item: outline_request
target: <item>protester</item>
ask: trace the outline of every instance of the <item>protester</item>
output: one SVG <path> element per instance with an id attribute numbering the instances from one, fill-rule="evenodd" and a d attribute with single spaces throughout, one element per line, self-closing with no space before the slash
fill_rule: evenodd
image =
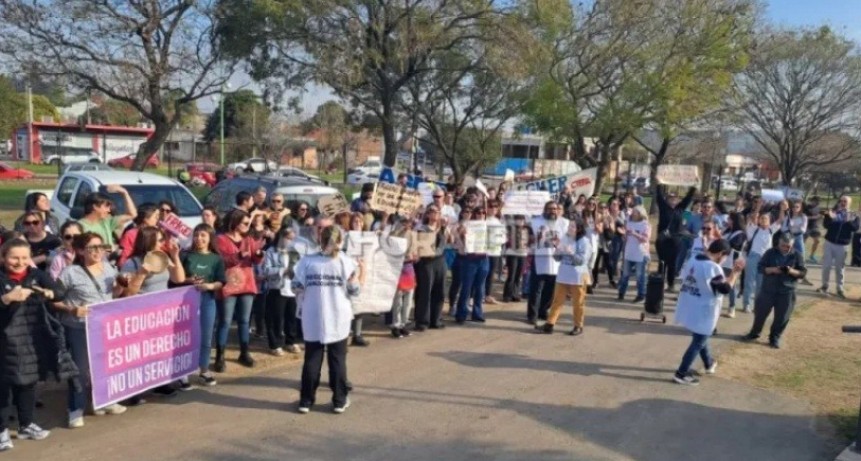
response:
<path id="1" fill-rule="evenodd" d="M 835 208 L 823 215 L 823 224 L 826 231 L 822 262 L 822 285 L 816 292 L 824 294 L 828 293 L 831 269 L 834 269 L 836 281 L 837 295 L 840 299 L 845 299 L 844 286 L 844 270 L 847 248 L 851 241 L 853 234 L 859 231 L 861 223 L 861 218 L 849 210 L 851 203 L 850 197 L 844 195 L 840 197 Z"/>
<path id="2" fill-rule="evenodd" d="M 38 213 L 41 220 L 44 224 L 46 232 L 56 235 L 59 234 L 60 225 L 59 221 L 51 212 L 51 208 L 50 199 L 44 193 L 38 192 L 32 192 L 25 197 L 24 213 Z M 21 232 L 26 232 L 23 221 L 26 215 L 22 215 L 14 222 L 14 230 Z"/>
<path id="3" fill-rule="evenodd" d="M 590 241 L 590 245 L 592 249 L 590 260 L 586 263 L 592 272 L 596 266 L 598 255 L 597 249 L 600 243 L 600 236 L 603 229 L 603 222 L 599 218 L 597 202 L 597 197 L 591 197 L 587 202 L 581 214 L 575 218 L 582 220 L 586 229 L 586 234 Z M 593 294 L 593 290 L 599 287 L 596 280 L 592 280 L 592 282 L 587 288 L 587 294 Z"/>
<path id="4" fill-rule="evenodd" d="M 117 185 L 107 185 L 106 192 L 110 194 L 116 193 L 122 195 L 125 202 L 126 214 L 116 216 L 112 216 L 113 203 L 110 197 L 100 192 L 91 193 L 85 198 L 84 211 L 85 215 L 79 222 L 84 232 L 94 232 L 101 236 L 106 245 L 116 248 L 116 239 L 114 233 L 137 215 L 137 210 L 133 200 L 124 187 Z"/>
<path id="5" fill-rule="evenodd" d="M 3 372 L 0 376 L 0 408 L 7 408 L 13 403 L 17 410 L 18 432 L 16 437 L 20 440 L 43 440 L 51 434 L 33 421 L 36 402 L 36 383 L 53 377 L 60 381 L 75 379 L 73 384 L 79 388 L 78 371 L 66 348 L 63 328 L 53 316 L 48 314 L 48 303 L 62 300 L 62 287 L 54 282 L 46 273 L 32 267 L 29 244 L 19 239 L 13 239 L 0 246 L 3 269 L 0 273 L 0 342 L 4 346 L 0 350 L 0 368 Z M 0 419 L 0 452 L 13 448 L 6 417 Z"/>
<path id="6" fill-rule="evenodd" d="M 807 261 L 808 263 L 819 264 L 815 256 L 815 255 L 820 243 L 820 239 L 822 235 L 819 224 L 822 218 L 819 204 L 820 200 L 818 196 L 814 196 L 809 199 L 808 204 L 804 208 L 804 212 L 808 220 L 807 229 L 804 238 L 809 238 L 813 240 Z"/>
<path id="7" fill-rule="evenodd" d="M 215 246 L 216 237 L 214 228 L 210 224 L 202 223 L 193 228 L 191 250 L 182 257 L 182 265 L 184 269 L 187 281 L 191 282 L 200 292 L 200 312 L 201 338 L 199 364 L 199 379 L 205 386 L 212 386 L 217 384 L 216 379 L 209 370 L 212 345 L 212 340 L 217 312 L 216 297 L 226 281 L 224 263 Z"/>
<path id="8" fill-rule="evenodd" d="M 354 315 L 351 325 L 352 338 L 350 344 L 351 346 L 364 347 L 368 347 L 371 343 L 365 339 L 363 335 L 363 329 L 365 314 Z M 372 224 L 365 218 L 371 214 L 364 214 L 360 212 L 355 212 L 355 217 L 351 218 L 349 231 L 358 232 L 365 232 L 369 231 Z M 318 220 L 317 225 L 317 238 L 318 244 L 321 233 L 324 228 L 332 225 L 331 219 L 324 220 Z M 345 237 L 343 243 L 345 252 L 347 244 Z M 388 216 L 384 222 L 388 224 Z M 382 233 L 383 228 L 378 231 Z"/>
<path id="9" fill-rule="evenodd" d="M 62 245 L 56 249 L 49 259 L 51 260 L 49 271 L 50 277 L 56 281 L 63 269 L 75 260 L 76 252 L 72 246 L 73 238 L 82 233 L 82 229 L 79 223 L 75 221 L 67 221 L 59 228 L 59 234 L 62 238 Z"/>
<path id="10" fill-rule="evenodd" d="M 304 414 L 308 413 L 316 401 L 316 391 L 319 386 L 324 352 L 326 353 L 329 371 L 329 385 L 333 393 L 333 412 L 342 413 L 350 406 L 347 375 L 347 340 L 353 315 L 350 297 L 355 297 L 359 291 L 358 281 L 363 275 L 363 261 L 355 264 L 352 259 L 340 253 L 343 237 L 339 228 L 330 226 L 322 229 L 320 233 L 321 253 L 303 257 L 296 266 L 292 286 L 293 290 L 302 295 L 302 327 L 305 338 L 305 352 L 298 412 Z"/>
<path id="11" fill-rule="evenodd" d="M 365 214 L 371 212 L 371 201 L 373 197 L 375 187 L 374 183 L 366 183 L 362 185 L 361 193 L 359 197 L 352 201 L 350 209 L 351 212 L 357 212 Z"/>
<path id="12" fill-rule="evenodd" d="M 50 253 L 61 246 L 61 241 L 56 235 L 46 232 L 45 226 L 42 220 L 42 214 L 37 212 L 24 213 L 22 223 L 25 229 L 25 237 L 30 245 L 32 262 L 41 270 L 46 270 Z"/>
<path id="13" fill-rule="evenodd" d="M 290 256 L 290 247 L 295 237 L 293 229 L 288 228 L 279 232 L 276 238 L 275 244 L 266 249 L 263 259 L 263 266 L 266 277 L 266 338 L 269 344 L 269 352 L 277 358 L 285 354 L 282 346 L 287 346 L 288 353 L 299 353 L 299 348 L 296 344 L 296 330 L 294 325 L 296 316 L 296 295 L 290 286 L 291 282 L 290 275 L 296 263 Z"/>
<path id="14" fill-rule="evenodd" d="M 252 214 L 255 212 L 259 212 L 268 213 L 269 209 L 267 205 L 266 200 L 268 192 L 265 186 L 258 186 L 255 190 L 253 197 L 253 204 L 251 210 Z"/>
<path id="15" fill-rule="evenodd" d="M 221 219 L 215 207 L 209 205 L 203 207 L 201 214 L 201 220 L 203 224 L 206 224 L 213 228 L 217 233 L 221 228 Z"/>
<path id="16" fill-rule="evenodd" d="M 389 235 L 406 239 L 406 249 L 403 263 L 391 309 L 391 334 L 393 338 L 399 339 L 411 335 L 408 325 L 413 305 L 413 301 L 417 286 L 417 275 L 414 264 L 418 259 L 417 236 L 411 219 L 404 219 L 399 224 Z M 439 214 L 435 206 L 430 205 L 427 210 L 436 209 L 435 213 Z M 426 302 L 430 302 L 429 295 Z M 440 303 L 442 299 L 440 295 L 439 299 Z M 442 283 L 441 279 L 440 288 Z"/>
<path id="17" fill-rule="evenodd" d="M 458 297 L 455 317 L 456 323 L 463 324 L 469 315 L 469 321 L 484 323 L 483 305 L 485 294 L 485 278 L 490 275 L 488 257 L 486 253 L 470 253 L 468 248 L 463 244 L 460 262 L 460 281 L 461 289 Z M 478 206 L 473 209 L 471 222 L 485 220 L 486 213 L 485 208 Z M 461 223 L 459 231 L 462 240 L 466 242 L 467 227 L 465 223 Z M 473 299 L 471 313 L 468 306 L 469 299 Z"/>
<path id="18" fill-rule="evenodd" d="M 804 237 L 806 233 L 808 224 L 808 219 L 806 215 L 803 211 L 803 205 L 801 201 L 794 201 L 790 206 L 786 216 L 781 222 L 781 231 L 791 236 L 793 240 L 793 248 L 803 256 L 805 253 Z"/>
<path id="19" fill-rule="evenodd" d="M 236 194 L 235 200 L 235 205 L 234 209 L 240 210 L 250 214 L 253 210 L 254 204 L 254 199 L 251 193 L 245 191 L 241 191 Z"/>
<path id="20" fill-rule="evenodd" d="M 547 322 L 540 326 L 535 326 L 543 333 L 552 333 L 566 299 L 570 296 L 572 300 L 574 326 L 569 335 L 576 336 L 582 334 L 585 320 L 585 310 L 586 288 L 591 285 L 591 273 L 589 262 L 592 251 L 590 238 L 586 234 L 585 226 L 576 220 L 571 220 L 566 234 L 557 240 L 555 256 L 559 259 L 560 263 L 556 280 L 552 305 L 547 318 Z"/>
<path id="21" fill-rule="evenodd" d="M 485 297 L 484 303 L 490 305 L 498 304 L 496 300 L 492 295 L 492 291 L 495 272 L 499 269 L 502 264 L 502 260 L 501 256 L 492 256 L 488 255 L 488 274 L 485 280 L 485 285 L 484 289 Z M 486 221 L 488 225 L 503 226 L 503 222 L 499 219 L 501 208 L 500 203 L 495 198 L 487 201 L 487 216 Z"/>
<path id="22" fill-rule="evenodd" d="M 706 375 L 716 373 L 717 362 L 710 354 L 708 340 L 715 330 L 722 308 L 722 297 L 730 292 L 730 288 L 744 268 L 744 260 L 737 260 L 729 276 L 725 277 L 720 264 L 730 251 L 730 245 L 724 240 L 717 240 L 710 244 L 705 254 L 698 255 L 688 261 L 682 269 L 682 282 L 676 307 L 675 322 L 689 330 L 692 335 L 692 340 L 682 359 L 681 363 L 673 378 L 676 383 L 687 385 L 699 385 L 699 380 L 689 371 L 698 354 L 703 361 Z"/>
<path id="23" fill-rule="evenodd" d="M 460 231 L 449 233 L 448 241 L 452 249 L 456 254 L 451 265 L 451 280 L 448 291 L 449 309 L 448 313 L 451 317 L 455 316 L 457 301 L 461 288 L 461 269 L 463 257 L 464 244 L 463 235 Z M 462 209 L 460 213 L 457 227 L 458 231 L 466 222 L 472 220 L 473 209 Z"/>
<path id="24" fill-rule="evenodd" d="M 743 215 L 739 212 L 734 212 L 730 212 L 726 221 L 727 227 L 725 235 L 725 239 L 729 244 L 731 249 L 721 265 L 724 271 L 724 275 L 728 277 L 736 261 L 742 257 L 747 237 L 745 222 Z M 735 318 L 736 294 L 736 284 L 731 284 L 731 290 L 729 294 L 729 304 L 727 316 L 730 318 Z"/>
<path id="25" fill-rule="evenodd" d="M 114 267 L 106 262 L 104 257 L 106 248 L 100 236 L 89 231 L 75 237 L 72 244 L 75 255 L 74 263 L 66 267 L 59 276 L 58 281 L 65 289 L 65 299 L 53 305 L 64 328 L 68 349 L 80 373 L 80 386 L 69 383 L 68 396 L 68 428 L 78 428 L 84 426 L 84 412 L 87 410 L 91 386 L 86 329 L 86 319 L 90 305 L 109 301 L 122 295 L 124 290 L 123 284 L 117 282 L 118 273 Z M 113 404 L 104 408 L 92 411 L 96 415 L 117 415 L 126 412 L 126 407 L 119 404 Z"/>
<path id="26" fill-rule="evenodd" d="M 745 250 L 746 264 L 749 268 L 745 273 L 744 281 L 743 310 L 746 313 L 751 313 L 750 300 L 756 297 L 762 276 L 755 268 L 758 267 L 759 261 L 767 250 L 771 248 L 772 236 L 776 228 L 779 224 L 772 226 L 769 215 L 752 212 L 746 229 L 747 237 L 747 245 Z"/>
<path id="27" fill-rule="evenodd" d="M 682 249 L 683 219 L 682 214 L 692 201 L 696 188 L 691 187 L 686 195 L 680 202 L 675 194 L 665 196 L 664 186 L 657 186 L 656 191 L 656 199 L 659 212 L 658 229 L 658 237 L 655 244 L 659 259 L 664 265 L 668 292 L 672 293 L 674 289 L 675 279 L 679 273 L 678 263 Z"/>
<path id="28" fill-rule="evenodd" d="M 514 225 L 509 227 L 507 234 L 507 243 L 504 252 L 507 275 L 503 292 L 503 298 L 504 302 L 521 302 L 521 285 L 523 272 L 528 254 L 530 241 L 533 237 L 531 227 L 527 226 L 525 215 L 514 215 Z"/>
<path id="29" fill-rule="evenodd" d="M 226 277 L 226 283 L 222 289 L 223 309 L 219 316 L 217 329 L 218 333 L 214 370 L 220 373 L 225 371 L 226 367 L 224 354 L 230 327 L 236 310 L 240 347 L 239 363 L 247 367 L 254 367 L 254 361 L 249 350 L 250 334 L 249 325 L 254 296 L 258 293 L 258 289 L 253 270 L 254 265 L 260 263 L 263 257 L 262 242 L 248 235 L 251 223 L 249 214 L 241 210 L 232 210 L 225 218 L 225 232 L 216 238 L 216 248 L 224 261 Z"/>
<path id="30" fill-rule="evenodd" d="M 529 276 L 529 296 L 527 304 L 527 322 L 534 323 L 538 320 L 547 320 L 547 314 L 551 304 L 558 266 L 553 256 L 555 249 L 555 241 L 567 232 L 569 221 L 559 216 L 560 208 L 555 202 L 551 201 L 545 204 L 543 216 L 532 218 L 531 226 L 535 239 L 533 249 L 533 263 Z"/>
<path id="31" fill-rule="evenodd" d="M 763 275 L 762 285 L 756 298 L 753 325 L 750 332 L 742 338 L 746 341 L 753 341 L 758 338 L 768 317 L 774 309 L 774 316 L 769 337 L 769 344 L 772 348 L 779 349 L 781 337 L 786 328 L 795 305 L 796 296 L 795 292 L 797 281 L 803 278 L 806 274 L 803 254 L 793 247 L 795 238 L 790 234 L 784 233 L 779 240 L 778 247 L 767 250 L 758 263 L 757 270 Z"/>
<path id="32" fill-rule="evenodd" d="M 117 262 L 118 267 L 122 267 L 131 255 L 133 251 L 140 227 L 147 226 L 153 227 L 157 226 L 162 217 L 162 213 L 158 206 L 151 204 L 143 204 L 138 208 L 137 213 L 133 221 L 133 226 L 127 228 L 123 233 L 119 241 L 120 253 Z"/>
<path id="33" fill-rule="evenodd" d="M 446 265 L 444 253 L 449 236 L 438 206 L 432 203 L 425 210 L 423 222 L 417 229 L 416 240 L 421 235 L 431 234 L 434 236 L 431 248 L 432 254 L 419 255 L 414 265 L 416 281 L 415 296 L 415 330 L 421 332 L 428 328 L 435 329 L 445 328 L 442 322 L 442 311 L 445 289 Z"/>
<path id="34" fill-rule="evenodd" d="M 651 228 L 645 208 L 641 206 L 635 206 L 625 226 L 627 238 L 625 244 L 623 269 L 618 288 L 618 300 L 624 300 L 631 274 L 636 274 L 637 293 L 632 303 L 636 304 L 641 302 L 645 299 L 646 287 L 646 273 L 650 259 L 649 246 L 651 234 Z"/>

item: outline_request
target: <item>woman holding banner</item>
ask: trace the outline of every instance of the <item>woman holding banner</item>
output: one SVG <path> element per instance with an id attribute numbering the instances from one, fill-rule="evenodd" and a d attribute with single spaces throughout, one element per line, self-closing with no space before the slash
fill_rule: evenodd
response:
<path id="1" fill-rule="evenodd" d="M 473 209 L 472 218 L 469 222 L 462 223 L 459 232 L 464 243 L 460 261 L 460 276 L 461 288 L 457 303 L 457 308 L 455 316 L 457 324 L 463 324 L 467 319 L 469 312 L 467 306 L 468 301 L 471 297 L 473 301 L 472 311 L 469 319 L 474 322 L 485 323 L 482 306 L 485 294 L 485 279 L 489 274 L 489 263 L 485 245 L 476 251 L 468 246 L 470 223 L 485 221 L 486 211 L 484 207 L 478 206 Z M 486 231 L 484 235 L 486 240 Z"/>
<path id="2" fill-rule="evenodd" d="M 86 329 L 86 317 L 90 305 L 109 301 L 122 295 L 124 288 L 122 284 L 117 282 L 118 273 L 113 266 L 105 262 L 106 247 L 100 236 L 90 231 L 76 236 L 71 244 L 75 253 L 74 262 L 62 271 L 58 280 L 66 289 L 64 301 L 53 304 L 55 309 L 59 312 L 58 316 L 65 329 L 67 346 L 72 357 L 79 370 L 81 386 L 76 387 L 70 382 L 68 392 L 68 428 L 78 428 L 84 426 L 84 413 L 87 408 L 90 383 L 90 378 Z M 96 415 L 110 414 L 115 415 L 124 413 L 127 408 L 119 404 L 115 404 L 92 412 Z"/>
<path id="3" fill-rule="evenodd" d="M 303 414 L 308 413 L 315 402 L 317 389 L 319 385 L 324 352 L 326 353 L 329 371 L 329 385 L 333 392 L 333 411 L 338 414 L 343 413 L 350 404 L 346 365 L 347 345 L 353 313 L 350 298 L 359 294 L 359 281 L 363 275 L 363 264 L 360 260 L 358 264 L 340 252 L 343 242 L 341 230 L 334 225 L 321 229 L 320 244 L 322 249 L 320 253 L 303 257 L 296 266 L 292 286 L 293 290 L 301 297 L 300 309 L 305 340 L 305 352 L 301 383 L 300 399 L 298 411 Z"/>

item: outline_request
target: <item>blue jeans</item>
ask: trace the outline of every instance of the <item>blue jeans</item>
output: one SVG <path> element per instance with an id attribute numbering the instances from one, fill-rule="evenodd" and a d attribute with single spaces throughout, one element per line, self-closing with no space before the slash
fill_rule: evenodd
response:
<path id="1" fill-rule="evenodd" d="M 212 340 L 217 312 L 215 299 L 212 291 L 201 292 L 200 314 L 201 332 L 199 367 L 202 371 L 208 369 L 210 362 L 210 353 L 212 346 Z"/>
<path id="2" fill-rule="evenodd" d="M 608 249 L 608 257 L 607 264 L 608 278 L 613 279 L 617 274 L 618 265 L 624 246 L 624 242 L 621 237 L 615 236 L 610 242 Z"/>
<path id="3" fill-rule="evenodd" d="M 762 257 L 762 255 L 751 253 L 747 255 L 747 259 L 745 267 L 745 280 L 743 302 L 743 307 L 746 309 L 751 306 L 751 297 L 755 298 L 758 293 L 762 279 L 762 274 L 759 273 L 758 268 L 758 264 Z"/>
<path id="4" fill-rule="evenodd" d="M 692 333 L 692 341 L 685 353 L 679 368 L 676 373 L 680 376 L 684 376 L 689 372 L 692 365 L 698 354 L 701 357 L 706 368 L 710 367 L 715 362 L 711 355 L 708 344 L 709 335 L 701 335 L 696 333 Z"/>
<path id="5" fill-rule="evenodd" d="M 794 236 L 794 240 L 793 245 L 794 249 L 798 251 L 802 256 L 803 257 L 805 253 L 805 251 L 804 234 L 799 234 L 801 235 Z"/>
<path id="6" fill-rule="evenodd" d="M 81 411 L 85 411 L 88 401 L 89 390 L 91 386 L 90 379 L 90 370 L 88 358 L 88 351 L 86 335 L 86 329 L 83 324 L 79 328 L 75 327 L 65 327 L 65 332 L 66 342 L 72 359 L 76 365 L 79 371 L 79 379 L 81 384 L 81 388 L 80 392 L 76 392 L 70 382 L 68 389 L 68 412 Z"/>
<path id="7" fill-rule="evenodd" d="M 487 257 L 476 258 L 465 256 L 460 258 L 460 274 L 461 288 L 457 303 L 456 320 L 461 321 L 466 319 L 468 312 L 467 304 L 470 297 L 473 297 L 473 304 L 472 319 L 484 319 L 482 305 L 485 293 L 484 292 L 485 280 L 488 275 L 489 269 L 489 263 Z"/>
<path id="8" fill-rule="evenodd" d="M 624 260 L 623 265 L 623 269 L 619 284 L 619 295 L 623 297 L 625 296 L 628 286 L 630 276 L 633 271 L 636 275 L 637 291 L 637 297 L 645 297 L 646 283 L 646 267 L 649 261 L 649 258 L 644 258 L 641 262 Z"/>
<path id="9" fill-rule="evenodd" d="M 234 309 L 237 313 L 237 317 L 238 332 L 240 344 L 249 344 L 249 325 L 254 297 L 255 296 L 251 294 L 240 295 L 227 297 L 222 301 L 223 310 L 219 318 L 218 329 L 218 336 L 217 345 L 222 348 L 226 346 L 229 333 L 229 329 L 234 315 Z"/>

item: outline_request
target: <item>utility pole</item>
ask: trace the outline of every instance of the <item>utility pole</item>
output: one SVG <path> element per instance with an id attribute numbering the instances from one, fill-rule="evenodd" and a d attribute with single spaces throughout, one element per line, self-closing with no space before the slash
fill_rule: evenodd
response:
<path id="1" fill-rule="evenodd" d="M 224 136 L 225 129 L 224 125 L 225 121 L 224 112 L 224 88 L 222 85 L 222 91 L 220 97 L 220 156 L 220 162 L 223 167 L 225 164 L 225 153 Z"/>
<path id="2" fill-rule="evenodd" d="M 255 99 L 252 109 L 252 158 L 257 157 L 256 134 L 256 101 Z"/>

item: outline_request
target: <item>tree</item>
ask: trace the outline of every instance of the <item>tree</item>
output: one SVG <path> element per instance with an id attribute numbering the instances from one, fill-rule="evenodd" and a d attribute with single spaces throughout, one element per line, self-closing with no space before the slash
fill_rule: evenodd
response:
<path id="1" fill-rule="evenodd" d="M 768 31 L 759 36 L 748 67 L 735 79 L 736 89 L 733 101 L 735 121 L 738 127 L 752 136 L 781 170 L 783 183 L 790 186 L 806 171 L 852 158 L 858 150 L 858 128 L 861 124 L 861 60 L 857 44 L 835 33 L 826 26 L 816 30 L 790 30 Z M 831 147 L 827 152 L 816 147 L 828 139 Z"/>
<path id="2" fill-rule="evenodd" d="M 125 102 L 109 98 L 101 94 L 92 94 L 91 99 L 94 107 L 90 107 L 90 123 L 120 126 L 135 126 L 143 121 L 140 112 L 133 106 Z M 78 122 L 83 124 L 86 120 L 82 119 Z M 86 118 L 86 113 L 81 117 Z"/>
<path id="3" fill-rule="evenodd" d="M 260 135 L 268 125 L 271 112 L 259 99 L 257 95 L 251 90 L 240 90 L 230 93 L 226 93 L 224 97 L 224 135 L 234 146 L 234 153 L 241 157 L 256 155 L 261 139 Z M 221 130 L 221 122 L 220 111 L 217 107 L 207 119 L 203 134 L 206 141 L 210 142 L 220 140 Z"/>
<path id="4" fill-rule="evenodd" d="M 342 105 L 335 101 L 328 101 L 318 107 L 315 114 L 306 122 L 303 130 L 306 134 L 319 129 L 319 137 L 317 141 L 318 154 L 323 158 L 320 162 L 321 167 L 329 165 L 326 161 L 328 155 L 342 154 L 344 170 L 344 180 L 346 184 L 347 164 L 347 147 L 355 139 L 351 115 Z"/>
<path id="5" fill-rule="evenodd" d="M 722 122 L 719 111 L 729 94 L 734 76 L 747 64 L 755 17 L 754 5 L 748 0 L 663 0 L 656 5 L 661 16 L 665 17 L 667 26 L 652 37 L 651 43 L 638 57 L 638 69 L 632 76 L 642 81 L 641 86 L 651 94 L 644 127 L 659 134 L 651 139 L 641 134 L 634 134 L 633 139 L 650 153 L 651 183 L 657 185 L 657 170 L 666 160 L 671 146 L 682 134 L 696 126 Z"/>
<path id="6" fill-rule="evenodd" d="M 337 96 L 359 109 L 373 113 L 381 122 L 385 148 L 384 164 L 394 166 L 398 151 L 396 134 L 399 117 L 397 108 L 406 84 L 428 70 L 431 57 L 437 52 L 447 50 L 464 40 L 475 37 L 480 29 L 476 26 L 500 11 L 499 0 L 318 0 L 298 0 L 291 2 L 274 2 L 267 0 L 223 0 L 226 18 L 220 25 L 223 43 L 233 56 L 247 59 L 252 66 L 251 75 L 285 87 L 304 84 L 309 78 L 331 87 Z"/>
<path id="7" fill-rule="evenodd" d="M 12 81 L 4 76 L 0 75 L 0 139 L 5 139 L 12 136 L 15 130 L 28 122 L 29 114 L 27 95 L 16 91 Z M 60 122 L 60 115 L 57 109 L 44 95 L 34 95 L 32 100 L 34 121 L 39 121 L 48 116 L 55 122 Z"/>
<path id="8" fill-rule="evenodd" d="M 215 46 L 214 19 L 216 12 L 212 0 L 149 0 L 144 2 L 129 0 L 104 1 L 100 0 L 0 0 L 0 33 L 4 38 L 0 45 L 0 52 L 10 57 L 22 68 L 50 77 L 65 76 L 73 87 L 100 92 L 113 99 L 129 104 L 153 124 L 154 132 L 140 147 L 132 168 L 141 171 L 146 161 L 157 152 L 182 116 L 182 107 L 198 99 L 218 92 L 231 75 L 234 66 L 223 57 Z"/>

